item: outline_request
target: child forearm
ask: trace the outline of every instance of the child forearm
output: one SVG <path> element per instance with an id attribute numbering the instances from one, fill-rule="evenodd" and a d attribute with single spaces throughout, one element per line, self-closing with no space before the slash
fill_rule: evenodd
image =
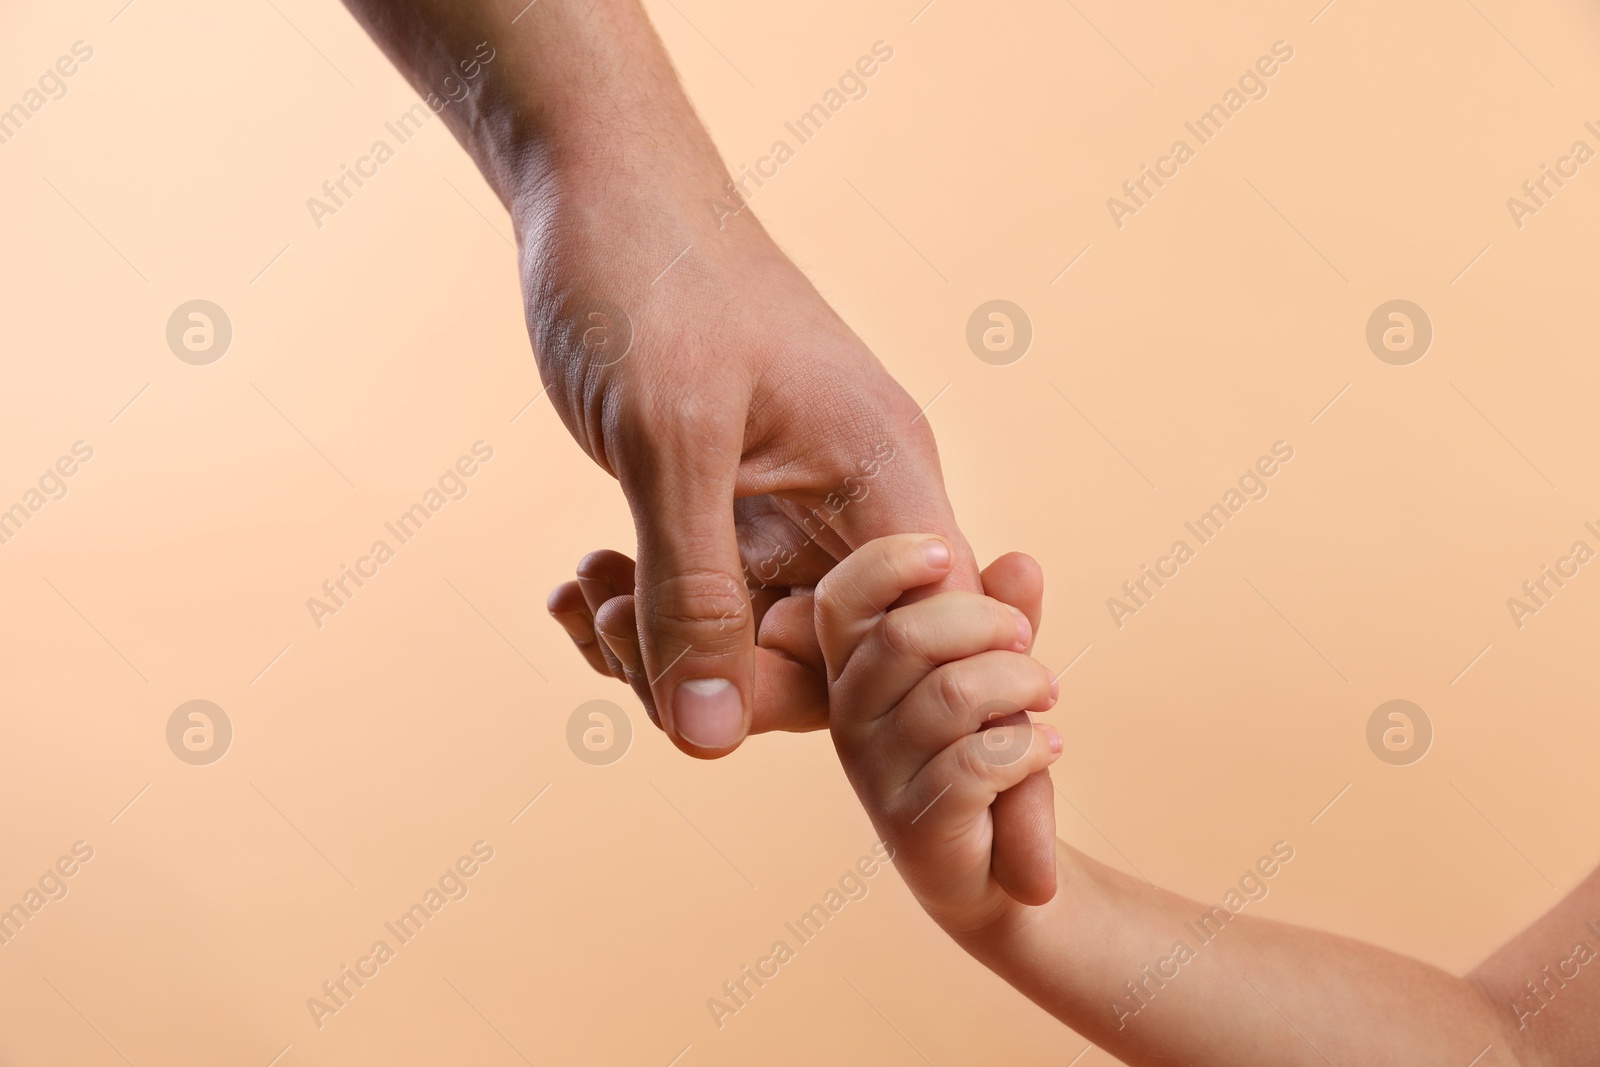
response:
<path id="1" fill-rule="evenodd" d="M 1047 712 L 1058 698 L 1048 669 L 1026 654 L 1039 619 L 1043 579 L 1034 565 L 1015 568 L 1018 583 L 992 581 L 999 563 L 983 573 L 986 592 L 1012 585 L 1008 601 L 951 591 L 895 608 L 898 597 L 941 576 L 950 556 L 917 534 L 877 539 L 851 554 L 815 588 L 816 632 L 828 668 L 832 735 L 840 757 L 879 834 L 896 850 L 895 865 L 930 916 L 975 957 L 1070 1027 L 1133 1067 L 1335 1067 L 1596 1067 L 1600 1053 L 1600 978 L 1581 976 L 1600 955 L 1600 871 L 1466 978 L 1360 942 L 1245 914 L 1295 850 L 1280 840 L 1215 905 L 1196 903 L 1096 862 L 1057 840 L 1055 896 L 1040 907 L 1023 904 L 995 876 L 996 798 L 1049 767 L 1063 750 L 1061 734 L 1042 724 L 996 721 L 994 713 Z"/>
<path id="2" fill-rule="evenodd" d="M 1415 960 L 1351 940 L 1195 903 L 1101 864 L 1058 843 L 1059 892 L 1044 908 L 1015 908 L 993 928 L 958 939 L 969 952 L 1077 1032 L 1133 1066 L 1178 1064 L 1207 1067 L 1265 1064 L 1455 1065 L 1459 1067 L 1519 1067 L 1509 1020 L 1481 986 Z"/>

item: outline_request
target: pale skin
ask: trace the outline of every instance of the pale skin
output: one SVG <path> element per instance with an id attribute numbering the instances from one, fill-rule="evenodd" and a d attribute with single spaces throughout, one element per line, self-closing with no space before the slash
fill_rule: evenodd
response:
<path id="1" fill-rule="evenodd" d="M 1221 930 L 1203 943 L 1188 926 L 1211 909 L 1098 862 L 1060 841 L 1055 845 L 1059 890 L 1043 907 L 1019 903 L 992 876 L 993 799 L 1048 766 L 1060 755 L 1060 735 L 1043 723 L 990 728 L 994 703 L 1043 713 L 1054 703 L 1046 669 L 1027 655 L 1041 612 L 1042 576 L 1028 556 L 1007 555 L 983 573 L 989 597 L 949 591 L 897 608 L 908 590 L 936 585 L 948 571 L 950 555 L 940 538 L 901 534 L 870 542 L 824 577 L 815 592 L 816 627 L 830 685 L 833 738 L 847 774 L 918 901 L 958 944 L 1064 1023 L 1129 1064 L 1234 1067 L 1238 1064 L 1468 1066 L 1519 1067 L 1590 1067 L 1600 1061 L 1600 966 L 1573 960 L 1578 941 L 1600 951 L 1600 939 L 1584 925 L 1600 921 L 1600 870 L 1465 977 L 1356 941 L 1241 913 L 1215 924 Z M 1196 951 L 1190 963 L 1168 962 L 1165 982 L 1148 979 L 1144 968 L 1169 958 L 1180 938 Z M 1141 997 L 1131 999 L 1124 982 L 1143 980 Z M 1527 993 L 1526 982 L 1542 983 L 1542 1001 Z M 1028 620 L 1025 628 L 1013 628 L 1013 606 Z"/>

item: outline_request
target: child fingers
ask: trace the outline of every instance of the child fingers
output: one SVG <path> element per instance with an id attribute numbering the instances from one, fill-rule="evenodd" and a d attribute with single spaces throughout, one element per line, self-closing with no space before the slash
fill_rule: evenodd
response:
<path id="1" fill-rule="evenodd" d="M 595 632 L 593 616 L 576 581 L 569 581 L 554 589 L 547 600 L 547 609 L 551 616 L 567 633 L 580 653 L 593 669 L 604 675 L 621 677 L 620 672 L 614 671 Z"/>
<path id="2" fill-rule="evenodd" d="M 820 580 L 816 588 L 816 630 L 829 670 L 830 681 L 836 678 L 855 649 L 891 605 L 908 591 L 940 580 L 951 570 L 951 547 L 942 539 L 929 535 L 905 534 L 878 538 L 855 550 Z"/>
<path id="3" fill-rule="evenodd" d="M 990 650 L 1024 651 L 1032 641 L 1032 625 L 1021 612 L 995 599 L 975 593 L 949 592 L 892 610 L 862 639 L 857 655 L 839 676 L 840 706 L 846 718 L 875 719 L 896 706 L 934 668 Z"/>
<path id="4" fill-rule="evenodd" d="M 983 731 L 994 735 L 984 741 L 992 748 L 1009 736 L 1000 729 L 1028 722 L 1024 711 L 1046 711 L 1053 705 L 1049 670 L 1030 657 L 1011 651 L 990 651 L 944 665 L 926 676 L 896 708 L 873 728 L 866 743 L 890 783 L 910 782 L 927 763 L 954 743 Z"/>
<path id="5" fill-rule="evenodd" d="M 994 830 L 991 869 L 996 880 L 1014 900 L 1030 905 L 1042 905 L 1052 898 L 1056 890 L 1055 833 L 1052 788 L 1048 774 L 1037 774 L 997 796 L 992 807 Z M 1027 615 L 1037 636 L 1042 614 L 1043 574 L 1038 563 L 1023 553 L 1012 552 L 1000 557 L 981 573 L 985 593 L 1015 607 Z"/>
<path id="6" fill-rule="evenodd" d="M 961 738 L 940 752 L 902 789 L 893 809 L 904 834 L 936 840 L 957 836 L 969 828 L 973 820 L 987 812 L 997 796 L 1051 765 L 1062 752 L 1062 737 L 1051 727 L 1039 723 L 994 728 Z"/>

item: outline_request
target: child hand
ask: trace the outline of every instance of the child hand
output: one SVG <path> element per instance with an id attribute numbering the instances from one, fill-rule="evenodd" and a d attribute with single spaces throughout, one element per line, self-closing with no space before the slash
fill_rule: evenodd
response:
<path id="1" fill-rule="evenodd" d="M 1061 736 L 1050 726 L 1032 724 L 1024 712 L 1049 710 L 1057 699 L 1049 670 L 1026 654 L 1032 639 L 1032 624 L 1022 612 L 994 598 L 973 593 L 947 592 L 890 610 L 908 591 L 939 581 L 949 568 L 950 551 L 941 539 L 925 535 L 899 535 L 875 540 L 856 550 L 822 579 L 815 594 L 815 628 L 827 669 L 832 737 L 846 772 L 882 839 L 895 850 L 895 863 L 927 912 L 952 935 L 981 930 L 1017 905 L 994 876 L 995 819 L 991 807 L 998 795 L 1046 769 L 1061 754 Z"/>

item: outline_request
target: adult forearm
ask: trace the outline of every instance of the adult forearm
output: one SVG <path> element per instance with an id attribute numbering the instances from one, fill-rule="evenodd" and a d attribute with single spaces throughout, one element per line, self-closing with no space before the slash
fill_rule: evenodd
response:
<path id="1" fill-rule="evenodd" d="M 632 449 L 635 460 L 678 451 L 661 447 L 662 428 L 636 410 L 625 418 L 615 405 L 686 390 L 697 378 L 681 365 L 676 338 L 709 339 L 729 287 L 709 281 L 720 274 L 761 278 L 765 294 L 802 301 L 815 295 L 747 210 L 715 212 L 707 206 L 726 197 L 727 171 L 681 87 L 639 0 L 350 0 L 345 1 L 380 45 L 424 97 L 461 82 L 461 60 L 487 42 L 494 55 L 441 114 L 509 210 L 517 233 L 528 326 L 549 399 L 582 447 L 608 471 L 620 477 L 626 444 L 614 438 L 619 426 L 644 426 L 653 449 Z M 737 409 L 738 374 L 727 373 L 715 392 Z M 664 285 L 656 282 L 692 246 L 695 255 Z M 744 409 L 724 414 L 743 419 Z"/>
<path id="2" fill-rule="evenodd" d="M 445 95 L 448 86 L 462 81 L 462 66 L 486 41 L 495 59 L 481 65 L 464 99 L 444 109 L 443 117 L 509 209 L 520 218 L 528 201 L 561 175 L 581 175 L 585 181 L 604 181 L 637 168 L 659 186 L 686 177 L 715 189 L 722 179 L 722 164 L 682 90 L 664 50 L 638 0 L 422 0 L 345 0 L 348 7 L 419 93 Z"/>
<path id="3" fill-rule="evenodd" d="M 1239 1064 L 1322 1065 L 1328 1062 L 1397 1065 L 1475 1063 L 1475 1067 L 1509 1067 L 1518 1063 L 1507 1039 L 1507 1027 L 1479 985 L 1408 958 L 1359 942 L 1190 901 L 1108 867 L 1060 844 L 1061 890 L 1045 908 L 1016 910 L 1010 920 L 964 944 L 969 951 L 1057 1017 L 1129 1064 L 1234 1067 Z"/>

